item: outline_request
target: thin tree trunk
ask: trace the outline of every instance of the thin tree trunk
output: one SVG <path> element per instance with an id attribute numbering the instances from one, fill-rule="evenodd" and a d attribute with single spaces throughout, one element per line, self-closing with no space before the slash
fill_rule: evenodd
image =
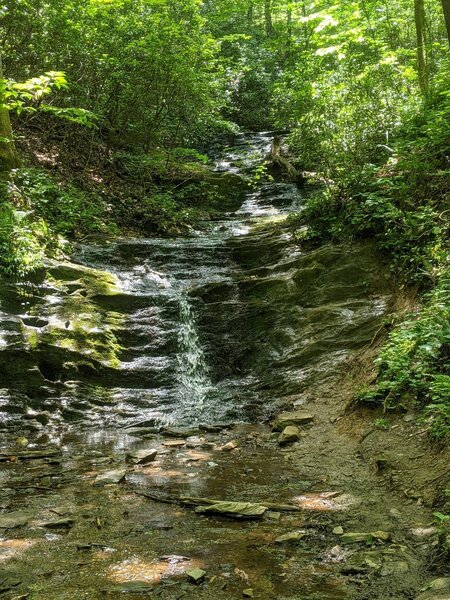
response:
<path id="1" fill-rule="evenodd" d="M 254 15 L 254 7 L 253 2 L 250 2 L 247 9 L 247 23 L 249 28 L 251 29 L 253 25 Z"/>
<path id="2" fill-rule="evenodd" d="M 271 0 L 265 0 L 264 5 L 265 27 L 265 31 L 267 36 L 271 36 L 273 32 L 272 14 L 271 5 Z"/>
<path id="3" fill-rule="evenodd" d="M 450 46 L 450 0 L 441 0 L 442 4 L 447 32 L 448 40 Z"/>
<path id="4" fill-rule="evenodd" d="M 423 95 L 426 95 L 428 88 L 428 78 L 425 54 L 425 17 L 424 0 L 414 0 L 414 8 L 417 44 L 417 52 L 418 72 L 420 89 Z"/>
<path id="5" fill-rule="evenodd" d="M 0 54 L 0 174 L 7 172 L 14 168 L 18 167 L 20 163 L 13 139 L 13 135 L 11 125 L 9 113 L 8 109 L 4 105 L 3 87 L 2 83 L 3 77 L 2 60 Z"/>

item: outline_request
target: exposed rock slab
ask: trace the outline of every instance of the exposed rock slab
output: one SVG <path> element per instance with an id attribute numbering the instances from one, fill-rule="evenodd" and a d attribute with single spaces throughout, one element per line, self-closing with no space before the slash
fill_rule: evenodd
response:
<path id="1" fill-rule="evenodd" d="M 247 502 L 229 502 L 225 501 L 223 502 L 218 502 L 214 504 L 206 506 L 198 506 L 194 511 L 200 514 L 216 514 L 240 518 L 261 518 L 265 513 L 268 510 L 266 506 Z"/>
<path id="2" fill-rule="evenodd" d="M 276 418 L 273 424 L 273 430 L 277 431 L 281 431 L 288 426 L 301 426 L 310 423 L 314 420 L 314 415 L 308 411 L 302 410 L 297 410 L 299 411 L 294 411 L 282 413 Z"/>
<path id="3" fill-rule="evenodd" d="M 0 515 L 0 529 L 11 529 L 26 525 L 29 520 L 34 516 L 32 512 L 24 510 L 20 510 L 22 511 L 17 511 L 6 513 Z"/>

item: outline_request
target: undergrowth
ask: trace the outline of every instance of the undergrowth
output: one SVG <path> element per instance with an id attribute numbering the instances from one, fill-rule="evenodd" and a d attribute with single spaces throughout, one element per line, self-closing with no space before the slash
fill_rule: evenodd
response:
<path id="1" fill-rule="evenodd" d="M 89 235 L 110 235 L 125 234 L 152 235 L 175 235 L 186 232 L 218 207 L 220 196 L 217 187 L 202 179 L 204 157 L 194 151 L 186 149 L 175 149 L 169 157 L 121 153 L 115 157 L 110 173 L 102 174 L 106 178 L 114 178 L 115 184 L 110 187 L 99 185 L 82 189 L 68 177 L 52 175 L 43 168 L 30 167 L 14 169 L 9 175 L 8 181 L 3 181 L 0 190 L 0 273 L 9 276 L 26 276 L 40 268 L 47 257 L 56 257 L 62 254 L 66 240 L 72 240 Z"/>
<path id="2" fill-rule="evenodd" d="M 360 395 L 361 401 L 383 405 L 386 410 L 401 409 L 412 404 L 419 408 L 421 420 L 435 439 L 450 441 L 450 164 L 450 67 L 438 90 L 400 130 L 388 161 L 379 165 L 367 165 L 327 185 L 312 196 L 304 211 L 290 219 L 294 232 L 302 243 L 318 245 L 328 241 L 340 242 L 356 237 L 376 240 L 378 248 L 389 256 L 393 273 L 424 293 L 422 308 L 417 312 L 409 315 L 391 331 L 377 361 L 379 371 L 376 384 Z"/>

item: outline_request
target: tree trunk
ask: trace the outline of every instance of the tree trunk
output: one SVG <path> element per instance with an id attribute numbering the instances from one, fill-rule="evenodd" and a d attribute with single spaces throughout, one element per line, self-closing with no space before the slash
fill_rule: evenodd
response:
<path id="1" fill-rule="evenodd" d="M 253 25 L 254 15 L 254 7 L 253 2 L 250 2 L 247 9 L 247 23 L 249 28 L 251 29 Z"/>
<path id="2" fill-rule="evenodd" d="M 13 135 L 11 125 L 9 113 L 8 109 L 4 106 L 3 87 L 1 83 L 3 79 L 2 59 L 0 54 L 0 174 L 7 172 L 14 168 L 18 167 L 20 163 L 13 139 Z"/>
<path id="3" fill-rule="evenodd" d="M 416 31 L 417 43 L 417 52 L 418 72 L 420 89 L 423 95 L 426 95 L 428 88 L 428 78 L 425 54 L 425 17 L 424 0 L 414 0 L 414 10 Z"/>
<path id="4" fill-rule="evenodd" d="M 304 183 L 303 173 L 297 170 L 286 157 L 282 155 L 281 147 L 282 141 L 279 136 L 275 136 L 272 141 L 270 153 L 266 161 L 267 168 L 269 174 L 279 180 L 286 180 L 300 184 Z"/>
<path id="5" fill-rule="evenodd" d="M 265 31 L 267 36 L 271 36 L 273 32 L 272 14 L 271 5 L 271 0 L 265 0 L 264 3 L 265 28 Z"/>
<path id="6" fill-rule="evenodd" d="M 443 9 L 448 38 L 449 44 L 450 46 L 450 0 L 441 0 Z"/>

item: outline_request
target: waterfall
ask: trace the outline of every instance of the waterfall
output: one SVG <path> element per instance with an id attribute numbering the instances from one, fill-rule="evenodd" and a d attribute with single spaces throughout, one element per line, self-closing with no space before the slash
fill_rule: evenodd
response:
<path id="1" fill-rule="evenodd" d="M 190 304 L 186 293 L 182 292 L 179 298 L 180 327 L 178 335 L 179 351 L 177 358 L 179 367 L 179 399 L 181 403 L 180 409 L 191 417 L 200 417 L 209 393 L 213 387 L 209 377 L 205 356 L 200 342 L 194 313 Z"/>

